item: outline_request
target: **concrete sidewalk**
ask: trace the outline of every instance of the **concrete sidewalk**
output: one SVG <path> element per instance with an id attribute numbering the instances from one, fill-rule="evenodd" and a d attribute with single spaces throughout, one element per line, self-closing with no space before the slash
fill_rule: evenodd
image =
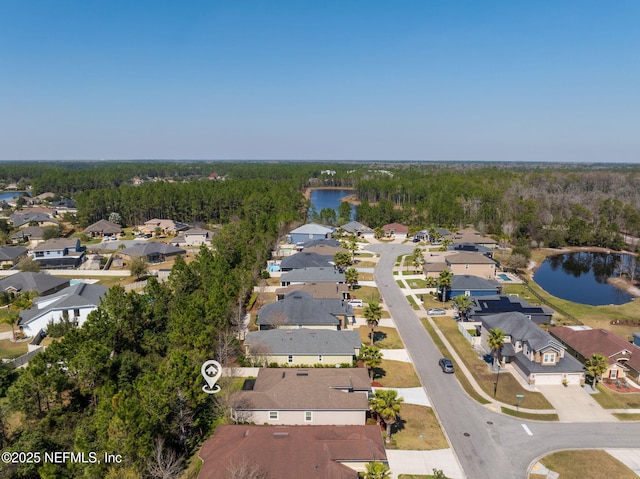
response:
<path id="1" fill-rule="evenodd" d="M 465 476 L 459 465 L 452 449 L 441 449 L 443 450 L 421 451 L 393 450 L 386 451 L 391 473 L 391 478 L 397 479 L 400 474 L 415 474 L 419 475 L 432 474 L 434 468 L 442 470 L 447 477 L 453 479 L 465 479 Z"/>

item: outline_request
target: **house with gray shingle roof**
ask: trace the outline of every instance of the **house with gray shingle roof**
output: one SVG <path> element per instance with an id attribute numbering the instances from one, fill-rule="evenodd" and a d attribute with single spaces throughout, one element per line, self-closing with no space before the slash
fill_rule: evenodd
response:
<path id="1" fill-rule="evenodd" d="M 101 299 L 107 292 L 108 288 L 94 284 L 78 283 L 51 295 L 33 299 L 33 305 L 30 309 L 21 311 L 18 325 L 25 335 L 29 337 L 38 334 L 40 330 L 46 330 L 50 322 L 59 323 L 65 316 L 79 327 L 85 322 L 90 312 L 94 311 L 99 306 Z"/>
<path id="2" fill-rule="evenodd" d="M 285 369 L 271 368 L 261 368 L 255 379 L 246 380 L 242 391 L 235 392 L 230 399 L 234 417 L 237 422 L 262 424 L 267 423 L 282 425 L 366 425 L 366 415 L 369 410 L 368 394 L 371 390 L 370 380 L 366 368 L 290 368 Z M 269 419 L 275 416 L 279 419 Z"/>
<path id="3" fill-rule="evenodd" d="M 262 366 L 274 363 L 283 366 L 303 366 L 347 364 L 351 366 L 355 358 L 360 353 L 361 339 L 358 331 L 340 331 L 334 330 L 301 328 L 299 329 L 276 329 L 255 331 L 247 333 L 244 341 L 245 353 L 254 363 Z"/>
<path id="4" fill-rule="evenodd" d="M 147 259 L 150 263 L 154 263 L 166 261 L 170 257 L 178 255 L 185 254 L 186 250 L 170 244 L 155 242 L 144 242 L 146 243 L 136 245 L 120 250 L 120 254 L 134 258 L 138 258 L 142 257 Z"/>
<path id="5" fill-rule="evenodd" d="M 345 283 L 346 281 L 344 272 L 341 272 L 334 268 L 320 267 L 311 268 L 297 269 L 283 273 L 280 277 L 281 286 L 288 286 L 291 284 L 314 283 Z"/>
<path id="6" fill-rule="evenodd" d="M 40 263 L 42 267 L 49 268 L 71 268 L 79 266 L 84 258 L 84 249 L 81 245 L 79 239 L 71 238 L 54 238 L 45 241 L 37 245 L 33 251 L 34 259 Z"/>
<path id="7" fill-rule="evenodd" d="M 29 225 L 29 223 L 34 222 L 38 223 L 39 226 L 57 226 L 58 222 L 50 217 L 48 214 L 37 212 L 27 212 L 23 213 L 15 213 L 10 215 L 10 219 L 14 227 L 18 228 Z"/>
<path id="8" fill-rule="evenodd" d="M 337 299 L 314 299 L 311 294 L 303 291 L 296 291 L 287 295 L 282 300 L 267 304 L 259 310 L 256 322 L 260 329 L 287 328 L 295 328 L 302 327 L 318 329 L 340 329 L 353 322 L 355 316 L 352 308 L 348 301 Z"/>
<path id="9" fill-rule="evenodd" d="M 122 230 L 121 226 L 119 224 L 113 223 L 107 220 L 102 219 L 85 228 L 83 232 L 93 237 L 103 237 L 116 236 L 120 234 Z"/>
<path id="10" fill-rule="evenodd" d="M 506 312 L 518 312 L 522 313 L 529 319 L 538 324 L 549 323 L 551 322 L 554 311 L 546 306 L 540 306 L 532 305 L 522 298 L 512 295 L 488 295 L 484 296 L 472 297 L 473 305 L 468 312 L 468 317 L 473 321 L 477 321 L 483 316 L 496 314 Z"/>
<path id="11" fill-rule="evenodd" d="M 280 270 L 284 272 L 299 269 L 318 267 L 329 268 L 333 268 L 333 257 L 312 252 L 307 252 L 306 249 L 303 251 L 287 257 L 282 260 L 280 266 Z"/>
<path id="12" fill-rule="evenodd" d="M 278 300 L 282 300 L 285 296 L 294 291 L 304 291 L 312 295 L 314 299 L 340 299 L 348 300 L 350 297 L 349 289 L 347 284 L 317 283 L 306 283 L 304 284 L 298 284 L 276 289 L 275 293 Z"/>
<path id="13" fill-rule="evenodd" d="M 24 243 L 30 241 L 39 242 L 44 241 L 44 236 L 45 228 L 38 226 L 29 226 L 19 230 L 11 235 L 11 239 L 13 243 Z"/>
<path id="14" fill-rule="evenodd" d="M 368 235 L 374 235 L 374 230 L 367 226 L 357 221 L 351 221 L 341 226 L 341 229 L 347 233 L 352 233 L 357 235 L 358 237 Z"/>
<path id="15" fill-rule="evenodd" d="M 288 237 L 289 243 L 294 244 L 307 242 L 313 240 L 330 238 L 334 231 L 333 227 L 324 226 L 313 222 L 301 226 L 291 231 Z"/>
<path id="16" fill-rule="evenodd" d="M 13 294 L 19 294 L 26 291 L 32 291 L 36 293 L 40 296 L 46 296 L 57 292 L 65 288 L 70 286 L 70 282 L 68 278 L 58 277 L 44 273 L 26 272 L 20 272 L 0 279 L 0 291 L 6 291 Z"/>
<path id="17" fill-rule="evenodd" d="M 476 276 L 468 275 L 453 275 L 451 281 L 451 287 L 447 289 L 447 300 L 454 298 L 459 295 L 471 296 L 475 297 L 500 294 L 501 290 L 501 284 L 496 281 L 487 280 Z"/>
<path id="18" fill-rule="evenodd" d="M 578 361 L 565 352 L 565 348 L 560 342 L 552 337 L 524 315 L 518 312 L 508 312 L 481 317 L 481 343 L 487 352 L 492 350 L 488 345 L 488 335 L 491 330 L 498 329 L 505 333 L 504 345 L 501 351 L 501 356 L 504 363 L 512 365 L 516 371 L 522 375 L 529 385 L 562 385 L 565 381 L 569 384 L 580 385 L 584 384 L 584 368 Z"/>
<path id="19" fill-rule="evenodd" d="M 18 263 L 18 262 L 27 257 L 28 250 L 21 246 L 0 246 L 0 266 L 4 269 L 10 268 Z"/>

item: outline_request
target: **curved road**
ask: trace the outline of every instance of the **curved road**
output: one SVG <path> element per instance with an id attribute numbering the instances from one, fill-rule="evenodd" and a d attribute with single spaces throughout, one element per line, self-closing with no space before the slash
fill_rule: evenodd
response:
<path id="1" fill-rule="evenodd" d="M 398 256 L 413 252 L 414 246 L 393 244 L 370 245 L 365 249 L 382 254 L 373 276 L 395 322 L 420 379 L 468 479 L 502 479 L 527 478 L 527 472 L 531 462 L 553 450 L 591 448 L 640 448 L 640 424 L 627 422 L 605 423 L 564 423 L 524 420 L 503 415 L 489 410 L 468 397 L 453 375 L 443 375 L 437 363 L 441 355 L 398 286 L 393 275 L 393 267 Z"/>

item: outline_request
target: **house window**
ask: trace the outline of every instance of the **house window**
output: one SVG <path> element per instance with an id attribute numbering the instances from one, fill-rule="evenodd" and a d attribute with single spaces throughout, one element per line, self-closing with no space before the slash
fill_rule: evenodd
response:
<path id="1" fill-rule="evenodd" d="M 617 369 L 611 369 L 610 372 L 610 376 L 609 374 L 610 379 L 616 379 L 617 377 Z"/>
<path id="2" fill-rule="evenodd" d="M 274 420 L 274 421 L 279 419 L 279 412 L 277 411 L 269 411 L 269 420 Z"/>
<path id="3" fill-rule="evenodd" d="M 293 363 L 293 355 L 288 355 L 288 357 L 287 361 L 289 364 Z"/>
<path id="4" fill-rule="evenodd" d="M 74 309 L 74 317 L 79 317 L 80 315 L 80 310 L 78 309 Z"/>
<path id="5" fill-rule="evenodd" d="M 304 417 L 305 422 L 312 422 L 313 418 L 313 414 L 312 411 L 306 411 L 305 414 L 305 419 Z"/>
<path id="6" fill-rule="evenodd" d="M 464 295 L 468 297 L 471 296 L 471 291 L 465 291 Z"/>
<path id="7" fill-rule="evenodd" d="M 465 264 L 465 269 L 468 270 L 469 268 L 469 264 Z"/>
<path id="8" fill-rule="evenodd" d="M 322 355 L 318 355 L 318 362 L 322 362 L 323 358 L 322 360 Z"/>
<path id="9" fill-rule="evenodd" d="M 556 359 L 556 354 L 554 353 L 544 353 L 543 358 L 543 364 L 554 364 Z"/>
<path id="10" fill-rule="evenodd" d="M 40 258 L 44 257 L 44 252 L 39 251 L 35 253 L 35 257 Z"/>

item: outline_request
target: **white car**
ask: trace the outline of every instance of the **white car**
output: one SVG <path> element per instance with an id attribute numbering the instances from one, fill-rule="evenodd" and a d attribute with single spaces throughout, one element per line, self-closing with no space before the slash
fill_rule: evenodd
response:
<path id="1" fill-rule="evenodd" d="M 427 313 L 430 315 L 445 315 L 446 313 L 446 311 L 442 309 L 438 308 L 431 308 L 427 310 Z"/>

